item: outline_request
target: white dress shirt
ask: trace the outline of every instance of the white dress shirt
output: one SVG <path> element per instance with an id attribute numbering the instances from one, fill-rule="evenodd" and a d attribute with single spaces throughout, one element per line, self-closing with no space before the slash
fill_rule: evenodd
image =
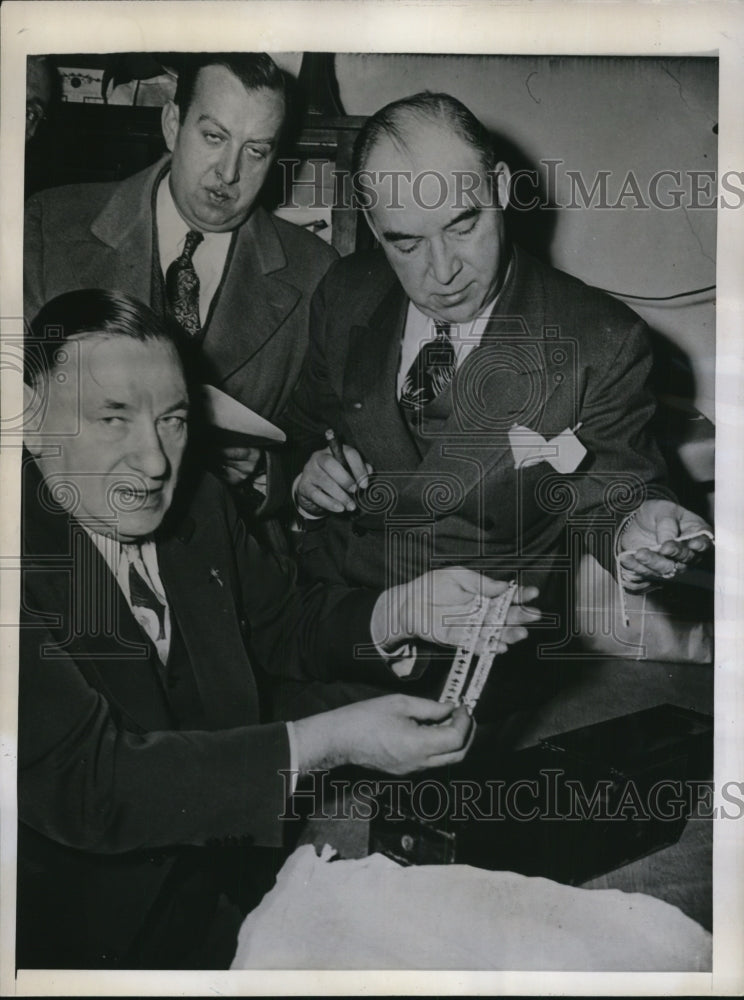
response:
<path id="1" fill-rule="evenodd" d="M 199 282 L 199 310 L 202 326 L 206 323 L 212 299 L 221 281 L 232 237 L 232 232 L 219 233 L 203 232 L 204 239 L 195 250 L 192 260 Z M 166 173 L 160 182 L 156 198 L 156 220 L 160 261 L 164 277 L 172 262 L 180 256 L 183 250 L 186 236 L 191 228 L 179 213 L 172 196 L 169 183 L 170 174 Z"/>
<path id="2" fill-rule="evenodd" d="M 156 546 L 151 538 L 136 544 L 123 544 L 114 538 L 97 533 L 84 526 L 87 532 L 103 557 L 116 580 L 137 622 L 152 641 L 163 664 L 167 661 L 170 646 L 171 632 L 171 623 L 170 610 L 159 572 Z M 129 564 L 134 563 L 136 569 L 164 608 L 164 637 L 160 640 L 157 633 L 141 608 L 132 604 L 129 582 Z"/>
<path id="3" fill-rule="evenodd" d="M 397 378 L 397 398 L 400 399 L 404 380 L 424 344 L 435 339 L 437 335 L 435 321 L 421 312 L 414 304 L 410 301 L 401 346 L 400 362 Z M 492 301 L 476 318 L 466 323 L 451 324 L 448 334 L 455 352 L 456 368 L 460 367 L 470 353 L 479 345 L 494 303 Z"/>

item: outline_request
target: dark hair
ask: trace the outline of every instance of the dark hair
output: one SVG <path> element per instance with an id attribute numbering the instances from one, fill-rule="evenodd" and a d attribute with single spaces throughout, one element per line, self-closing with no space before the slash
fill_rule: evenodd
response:
<path id="1" fill-rule="evenodd" d="M 198 75 L 203 68 L 214 65 L 222 66 L 238 78 L 248 92 L 264 88 L 279 92 L 287 103 L 287 92 L 285 76 L 272 59 L 266 53 L 197 53 L 183 56 L 179 61 L 178 79 L 174 102 L 178 106 L 180 122 L 184 120 L 192 101 Z"/>
<path id="2" fill-rule="evenodd" d="M 387 104 L 368 119 L 358 134 L 354 145 L 353 168 L 355 175 L 364 169 L 372 149 L 382 137 L 388 137 L 397 144 L 405 147 L 409 141 L 409 126 L 416 123 L 431 123 L 448 128 L 456 134 L 478 154 L 485 173 L 489 173 L 495 165 L 496 155 L 492 136 L 487 129 L 462 102 L 448 94 L 425 91 Z"/>
<path id="3" fill-rule="evenodd" d="M 162 320 L 147 306 L 135 298 L 124 293 L 95 289 L 84 289 L 63 293 L 45 304 L 27 329 L 24 351 L 24 381 L 31 385 L 54 370 L 59 361 L 58 352 L 65 342 L 73 337 L 91 333 L 128 337 L 142 342 L 155 339 L 168 341 L 180 352 L 174 332 L 166 320 Z"/>

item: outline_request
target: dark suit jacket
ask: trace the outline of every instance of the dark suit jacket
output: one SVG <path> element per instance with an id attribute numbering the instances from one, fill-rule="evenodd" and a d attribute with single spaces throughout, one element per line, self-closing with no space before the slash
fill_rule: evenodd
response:
<path id="1" fill-rule="evenodd" d="M 257 208 L 235 235 L 222 284 L 215 294 L 202 345 L 202 380 L 215 385 L 272 421 L 282 410 L 297 379 L 306 349 L 309 305 L 313 290 L 337 254 L 318 237 Z M 124 291 L 157 308 L 152 296 L 154 182 L 167 167 L 167 159 L 121 182 L 75 185 L 42 191 L 28 200 L 25 211 L 24 280 L 24 313 L 29 322 L 49 299 L 65 291 L 89 287 Z"/>
<path id="2" fill-rule="evenodd" d="M 183 864 L 229 842 L 275 848 L 281 845 L 285 789 L 278 769 L 290 767 L 288 740 L 283 723 L 261 724 L 260 687 L 264 677 L 302 677 L 316 665 L 330 671 L 351 656 L 352 642 L 369 641 L 369 623 L 375 595 L 336 588 L 297 589 L 276 558 L 260 550 L 235 514 L 225 490 L 210 476 L 182 491 L 157 538 L 162 581 L 192 669 L 196 693 L 192 715 L 199 725 L 179 728 L 170 709 L 163 674 L 151 644 L 145 639 L 108 567 L 86 532 L 60 508 L 43 484 L 33 459 L 26 459 L 24 474 L 23 576 L 19 708 L 19 939 L 54 965 L 108 965 L 121 961 Z"/>
<path id="3" fill-rule="evenodd" d="M 655 406 L 646 384 L 652 359 L 643 322 L 622 304 L 516 249 L 513 267 L 481 342 L 459 369 L 450 391 L 448 416 L 417 444 L 396 400 L 396 377 L 408 300 L 381 251 L 353 255 L 334 264 L 318 289 L 311 308 L 311 340 L 305 366 L 283 421 L 295 442 L 295 469 L 299 469 L 311 451 L 324 446 L 323 430 L 332 426 L 376 470 L 369 491 L 360 498 L 361 516 L 332 515 L 309 525 L 303 543 L 303 569 L 313 577 L 381 587 L 410 578 L 435 565 L 464 563 L 501 579 L 519 573 L 541 586 L 558 571 L 567 577 L 578 558 L 563 532 L 569 519 L 585 538 L 592 536 L 604 562 L 611 558 L 607 549 L 617 518 L 635 506 L 645 491 L 655 492 L 664 475 L 664 467 L 646 426 Z M 546 461 L 517 471 L 507 432 L 515 422 L 550 438 L 581 423 L 577 434 L 588 453 L 575 473 L 560 475 Z"/>

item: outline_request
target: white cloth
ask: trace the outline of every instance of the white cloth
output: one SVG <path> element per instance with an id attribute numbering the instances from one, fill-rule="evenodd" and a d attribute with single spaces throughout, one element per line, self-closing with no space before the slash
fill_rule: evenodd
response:
<path id="1" fill-rule="evenodd" d="M 277 884 L 243 923 L 231 969 L 393 969 L 553 971 L 710 971 L 713 936 L 671 904 L 643 894 L 571 887 L 545 879 L 458 865 L 401 867 L 379 853 L 363 859 L 329 862 L 332 852 L 327 846 L 319 859 L 312 844 L 296 849 L 278 875 Z"/>
<path id="2" fill-rule="evenodd" d="M 199 292 L 199 308 L 201 324 L 205 324 L 212 299 L 221 281 L 232 237 L 232 232 L 220 233 L 203 232 L 204 239 L 195 250 L 192 262 L 200 283 Z M 169 172 L 160 181 L 156 199 L 156 219 L 160 260 L 164 277 L 172 262 L 180 256 L 183 250 L 186 236 L 191 228 L 179 213 L 172 196 L 169 184 Z"/>

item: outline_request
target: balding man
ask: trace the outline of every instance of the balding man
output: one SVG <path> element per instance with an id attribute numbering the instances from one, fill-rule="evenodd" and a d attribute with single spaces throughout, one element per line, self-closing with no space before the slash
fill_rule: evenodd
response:
<path id="1" fill-rule="evenodd" d="M 623 552 L 623 582 L 631 591 L 680 572 L 711 544 L 703 521 L 680 507 L 664 484 L 665 468 L 647 427 L 655 406 L 647 384 L 651 357 L 645 324 L 624 305 L 531 257 L 507 237 L 504 214 L 509 198 L 510 169 L 496 154 L 487 129 L 456 98 L 427 92 L 387 105 L 368 120 L 357 139 L 355 163 L 357 190 L 363 195 L 367 220 L 381 248 L 342 260 L 332 267 L 313 300 L 309 354 L 286 418 L 301 462 L 294 497 L 307 522 L 301 560 L 309 576 L 368 585 L 388 585 L 408 580 L 429 566 L 464 562 L 500 579 L 516 575 L 539 586 L 545 606 L 558 615 L 559 638 L 571 629 L 565 585 L 580 553 L 567 538 L 567 525 L 610 566 L 613 545 Z M 323 444 L 329 427 L 346 442 L 343 464 Z"/>

